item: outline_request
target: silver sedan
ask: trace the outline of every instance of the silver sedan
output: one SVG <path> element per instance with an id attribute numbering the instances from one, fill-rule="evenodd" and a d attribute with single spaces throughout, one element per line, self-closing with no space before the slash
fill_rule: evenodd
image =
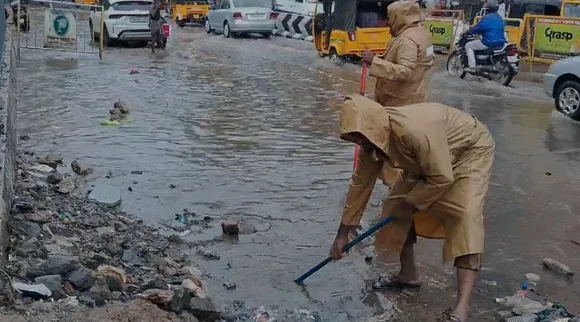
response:
<path id="1" fill-rule="evenodd" d="M 580 57 L 574 57 L 558 61 L 551 65 L 548 71 L 544 76 L 544 90 L 547 95 L 555 99 L 555 106 L 557 110 L 565 114 L 575 120 L 580 121 Z"/>
<path id="2" fill-rule="evenodd" d="M 272 35 L 275 25 L 277 14 L 271 11 L 271 1 L 261 0 L 219 0 L 209 13 L 205 23 L 205 29 L 207 33 L 218 32 L 222 33 L 226 38 L 233 37 L 239 34 L 250 33 L 258 33 L 268 38 Z"/>

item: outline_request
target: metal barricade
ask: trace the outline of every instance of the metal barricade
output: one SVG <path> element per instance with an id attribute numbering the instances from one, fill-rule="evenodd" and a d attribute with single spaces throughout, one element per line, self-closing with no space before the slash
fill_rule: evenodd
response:
<path id="1" fill-rule="evenodd" d="M 431 37 L 432 43 L 437 51 L 446 50 L 452 51 L 457 40 L 457 36 L 461 34 L 463 30 L 464 20 L 464 14 L 463 10 L 432 10 L 427 15 L 424 22 L 424 25 Z"/>
<path id="2" fill-rule="evenodd" d="M 46 0 L 27 0 L 18 3 L 17 17 L 22 17 L 16 21 L 19 56 L 21 48 L 88 54 L 98 54 L 102 58 L 104 46 L 103 39 L 96 38 L 96 34 L 102 34 L 104 20 L 102 6 Z M 93 26 L 91 15 L 98 15 L 98 25 Z"/>
<path id="3" fill-rule="evenodd" d="M 432 9 L 427 15 L 427 17 L 436 17 L 453 19 L 464 20 L 464 11 L 462 10 L 450 10 L 436 9 Z"/>
<path id="4" fill-rule="evenodd" d="M 558 60 L 580 55 L 580 18 L 547 16 L 539 15 L 526 15 L 524 16 L 525 28 L 525 32 L 523 44 L 525 44 L 524 50 L 527 55 L 525 59 L 531 62 L 549 63 L 550 64 Z"/>

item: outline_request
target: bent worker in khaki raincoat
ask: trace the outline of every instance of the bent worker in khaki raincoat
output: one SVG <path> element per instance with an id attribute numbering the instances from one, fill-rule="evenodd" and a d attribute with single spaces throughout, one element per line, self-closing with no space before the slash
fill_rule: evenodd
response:
<path id="1" fill-rule="evenodd" d="M 393 37 L 383 58 L 376 57 L 372 52 L 368 51 L 363 52 L 363 61 L 370 66 L 370 76 L 378 77 L 375 89 L 375 99 L 380 105 L 395 107 L 416 103 L 426 102 L 429 94 L 430 70 L 433 65 L 434 54 L 430 36 L 425 28 L 421 23 L 423 19 L 423 13 L 418 3 L 414 1 L 397 1 L 387 6 L 389 31 Z M 391 187 L 399 173 L 391 168 L 385 166 L 384 173 L 384 182 Z"/>
<path id="2" fill-rule="evenodd" d="M 383 204 L 383 217 L 392 216 L 397 219 L 378 233 L 376 240 L 378 248 L 400 252 L 401 270 L 396 276 L 380 277 L 373 287 L 378 288 L 400 287 L 405 288 L 420 287 L 420 277 L 415 263 L 413 246 L 418 236 L 429 238 L 445 239 L 444 258 L 445 262 L 453 260 L 457 268 L 458 282 L 458 293 L 456 307 L 447 317 L 447 321 L 466 322 L 470 299 L 481 265 L 481 258 L 484 248 L 483 205 L 489 182 L 494 154 L 495 144 L 487 128 L 474 117 L 456 109 L 437 103 L 422 103 L 396 107 L 385 107 L 360 95 L 347 97 L 341 117 L 341 138 L 361 145 L 362 150 L 359 156 L 359 165 L 353 173 L 340 226 L 331 251 L 331 257 L 336 260 L 343 257 L 342 251 L 348 242 L 348 235 L 360 222 L 364 211 L 382 167 L 386 164 L 402 171 Z"/>

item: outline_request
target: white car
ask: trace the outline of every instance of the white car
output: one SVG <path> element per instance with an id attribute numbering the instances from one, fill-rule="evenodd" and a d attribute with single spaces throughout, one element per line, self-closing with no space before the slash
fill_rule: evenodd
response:
<path id="1" fill-rule="evenodd" d="M 103 19 L 104 18 L 103 39 L 106 46 L 112 45 L 116 41 L 131 42 L 135 41 L 144 42 L 151 40 L 151 33 L 149 25 L 149 11 L 153 1 L 151 0 L 138 0 L 134 1 L 122 0 L 102 0 L 101 3 L 104 9 Z M 91 32 L 96 38 L 100 38 L 100 33 L 101 13 L 100 9 L 95 9 L 91 12 L 89 22 Z"/>
<path id="2" fill-rule="evenodd" d="M 549 96 L 555 100 L 555 106 L 557 110 L 565 114 L 575 120 L 580 121 L 580 57 L 574 57 L 558 61 L 551 65 L 548 71 L 544 76 L 544 92 Z"/>
<path id="3" fill-rule="evenodd" d="M 272 34 L 274 29 L 277 16 L 271 9 L 271 1 L 261 0 L 218 0 L 217 4 L 210 11 L 205 22 L 205 32 L 210 33 L 215 31 L 220 32 L 227 38 L 246 33 L 259 33 L 268 39 Z"/>

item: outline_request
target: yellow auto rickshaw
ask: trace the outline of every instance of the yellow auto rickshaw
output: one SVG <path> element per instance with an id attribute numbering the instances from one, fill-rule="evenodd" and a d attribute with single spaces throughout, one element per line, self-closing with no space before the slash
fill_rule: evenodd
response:
<path id="1" fill-rule="evenodd" d="M 316 5 L 313 26 L 314 45 L 321 57 L 329 56 L 332 61 L 338 65 L 342 65 L 347 61 L 360 61 L 363 50 L 369 50 L 380 56 L 384 54 L 391 38 L 390 31 L 387 25 L 387 6 L 395 0 L 384 1 L 378 0 L 324 0 Z"/>
<path id="2" fill-rule="evenodd" d="M 172 3 L 171 13 L 174 20 L 179 27 L 183 27 L 187 23 L 203 23 L 208 14 L 210 9 L 210 5 L 209 0 L 178 0 Z"/>

